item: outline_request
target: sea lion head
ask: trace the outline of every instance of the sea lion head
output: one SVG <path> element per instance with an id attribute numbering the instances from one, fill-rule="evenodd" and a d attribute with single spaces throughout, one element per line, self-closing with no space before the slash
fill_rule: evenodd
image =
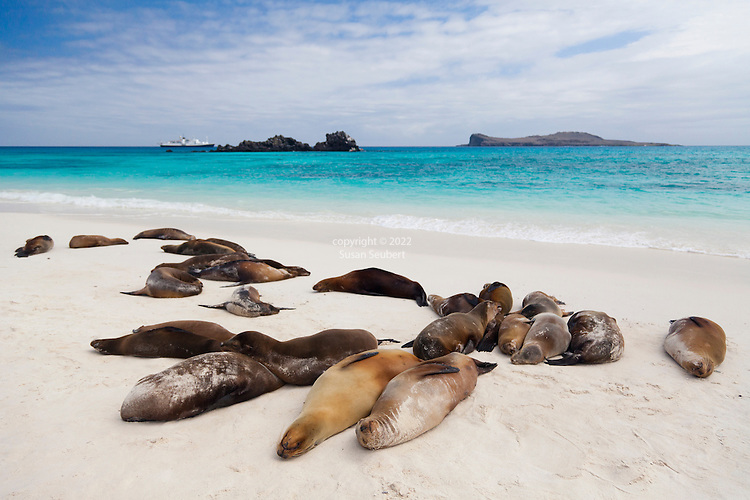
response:
<path id="1" fill-rule="evenodd" d="M 398 433 L 392 422 L 387 418 L 378 418 L 368 417 L 360 420 L 356 426 L 356 435 L 359 443 L 364 447 L 368 449 L 380 449 L 392 445 L 396 438 Z"/>
<path id="2" fill-rule="evenodd" d="M 316 437 L 319 433 L 315 423 L 320 419 L 306 418 L 300 418 L 291 425 L 282 438 L 277 448 L 277 455 L 282 458 L 292 458 L 303 454 L 315 447 L 318 443 Z"/>
<path id="3" fill-rule="evenodd" d="M 331 279 L 324 279 L 317 283 L 313 286 L 313 290 L 320 292 L 327 292 L 335 290 L 332 286 Z"/>
<path id="4" fill-rule="evenodd" d="M 511 356 L 511 362 L 514 364 L 536 364 L 541 363 L 544 359 L 544 355 L 541 347 L 535 344 L 523 345 L 522 349 Z"/>
<path id="5" fill-rule="evenodd" d="M 265 340 L 268 336 L 256 331 L 246 331 L 238 334 L 220 344 L 223 351 L 229 351 L 236 352 L 250 356 L 254 354 L 258 354 L 266 344 Z"/>
<path id="6" fill-rule="evenodd" d="M 707 359 L 701 359 L 688 362 L 685 367 L 686 370 L 693 375 L 702 378 L 709 377 L 707 376 L 711 375 L 714 369 L 714 363 Z"/>

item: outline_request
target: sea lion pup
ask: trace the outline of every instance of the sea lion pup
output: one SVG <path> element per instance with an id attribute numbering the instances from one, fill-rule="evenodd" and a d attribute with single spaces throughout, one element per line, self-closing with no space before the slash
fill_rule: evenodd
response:
<path id="1" fill-rule="evenodd" d="M 315 382 L 309 392 L 299 416 L 286 430 L 277 448 L 277 454 L 284 459 L 301 455 L 326 439 L 348 428 L 370 414 L 373 406 L 387 384 L 391 379 L 403 371 L 419 364 L 420 360 L 410 353 L 396 349 L 384 349 L 367 351 L 347 357 L 324 372 Z"/>
<path id="2" fill-rule="evenodd" d="M 429 305 L 440 317 L 444 317 L 452 313 L 457 312 L 468 313 L 481 301 L 476 295 L 469 293 L 461 293 L 445 298 L 435 294 L 428 295 L 427 300 Z"/>
<path id="3" fill-rule="evenodd" d="M 228 262 L 204 269 L 189 272 L 194 276 L 204 279 L 218 281 L 228 281 L 233 282 L 237 285 L 278 281 L 296 277 L 286 270 L 275 268 L 261 262 L 246 260 L 237 260 Z"/>
<path id="4" fill-rule="evenodd" d="M 194 240 L 197 238 L 179 229 L 171 228 L 159 228 L 157 229 L 153 229 L 142 231 L 132 238 L 135 240 L 140 239 L 150 239 L 173 240 Z"/>
<path id="5" fill-rule="evenodd" d="M 132 333 L 118 338 L 102 339 L 97 339 L 91 342 L 91 346 L 102 354 L 123 355 L 142 357 L 161 357 L 188 358 L 199 354 L 222 351 L 221 343 L 232 338 L 234 334 L 215 323 L 196 320 L 179 320 L 152 325 L 142 326 L 136 329 Z"/>
<path id="6" fill-rule="evenodd" d="M 577 312 L 570 317 L 567 324 L 572 339 L 568 348 L 559 359 L 545 360 L 549 365 L 572 365 L 580 362 L 593 364 L 617 361 L 622 356 L 624 349 L 624 339 L 615 319 L 603 312 L 586 310 Z"/>
<path id="7" fill-rule="evenodd" d="M 296 338 L 286 341 L 280 341 L 256 331 L 248 331 L 240 333 L 220 344 L 224 350 L 234 351 L 251 357 L 265 366 L 286 383 L 297 385 L 311 385 L 327 369 L 348 356 L 377 348 L 379 342 L 369 331 L 358 329 L 328 329 L 309 336 Z"/>
<path id="8" fill-rule="evenodd" d="M 201 239 L 194 239 L 178 245 L 163 245 L 161 248 L 164 252 L 185 255 L 195 255 L 214 254 L 221 253 L 226 254 L 235 253 L 234 249 L 225 245 Z"/>
<path id="9" fill-rule="evenodd" d="M 141 296 L 143 295 L 158 298 L 178 298 L 196 295 L 201 293 L 202 289 L 202 282 L 198 279 L 187 273 L 178 269 L 166 268 L 159 268 L 153 270 L 149 275 L 146 281 L 146 286 L 140 290 L 131 292 L 120 292 L 124 294 Z"/>
<path id="10" fill-rule="evenodd" d="M 16 257 L 26 257 L 47 252 L 53 248 L 54 244 L 52 238 L 47 235 L 42 235 L 27 239 L 25 245 L 16 249 L 15 254 Z"/>
<path id="11" fill-rule="evenodd" d="M 420 359 L 429 360 L 454 352 L 469 353 L 473 351 L 484 335 L 487 325 L 496 315 L 499 307 L 497 303 L 490 301 L 483 301 L 476 306 L 468 313 L 453 313 L 445 317 L 436 319 L 425 327 L 417 336 L 413 342 L 406 343 L 401 347 L 413 347 L 414 354 Z"/>
<path id="12" fill-rule="evenodd" d="M 553 313 L 540 313 L 534 317 L 529 330 L 525 337 L 522 348 L 511 356 L 511 363 L 516 364 L 538 364 L 546 359 L 561 354 L 567 349 L 571 339 L 571 335 L 568 330 L 565 322 L 560 316 Z"/>
<path id="13" fill-rule="evenodd" d="M 482 363 L 462 354 L 454 352 L 408 369 L 394 377 L 387 385 L 375 404 L 369 416 L 360 420 L 355 427 L 358 442 L 364 447 L 370 449 L 378 449 L 397 445 L 415 438 L 437 426 L 454 408 L 474 390 L 478 375 L 489 372 L 497 366 L 495 363 Z"/>
<path id="14" fill-rule="evenodd" d="M 519 312 L 528 318 L 532 318 L 536 315 L 542 313 L 554 313 L 561 317 L 570 315 L 559 307 L 565 303 L 558 300 L 558 299 L 541 291 L 535 291 L 526 295 L 522 303 L 522 308 Z"/>
<path id="15" fill-rule="evenodd" d="M 127 421 L 170 421 L 194 416 L 207 411 L 248 400 L 281 387 L 284 383 L 260 363 L 242 354 L 231 352 L 213 352 L 195 356 L 180 362 L 158 373 L 146 376 L 139 381 L 125 398 L 120 411 L 121 419 Z"/>
<path id="16" fill-rule="evenodd" d="M 278 314 L 282 310 L 290 310 L 293 308 L 276 307 L 271 304 L 261 301 L 259 292 L 253 287 L 248 285 L 234 291 L 228 301 L 221 304 L 213 305 L 199 305 L 202 307 L 220 309 L 224 309 L 233 314 L 246 317 L 254 317 Z"/>
<path id="17" fill-rule="evenodd" d="M 708 377 L 718 365 L 723 362 L 726 352 L 726 335 L 722 328 L 716 323 L 706 318 L 692 316 L 683 319 L 673 320 L 664 342 L 664 348 L 669 355 L 689 373 L 701 378 Z"/>
<path id="18" fill-rule="evenodd" d="M 191 257 L 180 263 L 161 263 L 154 268 L 168 267 L 182 270 L 189 273 L 195 272 L 229 262 L 240 260 L 251 260 L 250 255 L 245 253 L 237 252 L 226 254 L 207 254 Z"/>
<path id="19" fill-rule="evenodd" d="M 368 269 L 355 270 L 341 276 L 324 279 L 313 286 L 313 290 L 320 292 L 327 292 L 334 291 L 368 295 L 375 295 L 399 298 L 414 299 L 419 306 L 428 306 L 426 293 L 420 284 L 405 277 L 379 268 L 366 268 Z"/>
<path id="20" fill-rule="evenodd" d="M 69 248 L 86 248 L 116 245 L 125 245 L 130 244 L 125 239 L 119 238 L 110 238 L 100 235 L 77 235 L 72 237 L 69 243 Z"/>
<path id="21" fill-rule="evenodd" d="M 491 330 L 489 325 L 485 336 L 477 347 L 477 351 L 484 351 L 489 352 L 493 350 L 495 346 L 499 346 L 501 353 L 508 355 L 513 355 L 520 349 L 529 330 L 531 325 L 531 321 L 523 315 L 519 313 L 511 313 L 504 317 L 499 325 L 495 324 L 498 327 Z"/>
<path id="22" fill-rule="evenodd" d="M 496 282 L 485 284 L 482 289 L 479 295 L 479 299 L 484 300 L 489 300 L 498 303 L 500 307 L 499 312 L 503 317 L 509 313 L 513 305 L 513 296 L 508 286 L 502 283 L 496 281 Z M 498 321 L 499 323 L 502 319 L 501 317 Z"/>

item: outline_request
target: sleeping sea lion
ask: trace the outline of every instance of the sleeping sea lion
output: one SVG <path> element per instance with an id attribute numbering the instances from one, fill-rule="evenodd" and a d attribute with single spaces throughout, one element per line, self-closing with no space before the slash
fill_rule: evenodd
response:
<path id="1" fill-rule="evenodd" d="M 464 399 L 475 389 L 478 375 L 489 372 L 498 365 L 491 363 L 482 363 L 460 353 L 454 352 L 408 369 L 393 377 L 375 403 L 369 416 L 360 420 L 355 427 L 358 442 L 364 447 L 370 449 L 378 449 L 397 445 L 415 438 L 435 427 Z"/>
<path id="2" fill-rule="evenodd" d="M 491 330 L 489 325 L 485 336 L 477 347 L 477 351 L 484 351 L 488 352 L 493 350 L 495 346 L 499 346 L 501 352 L 507 355 L 512 355 L 520 349 L 531 325 L 531 321 L 523 315 L 519 313 L 511 313 L 504 317 L 501 323 Z"/>
<path id="3" fill-rule="evenodd" d="M 205 241 L 218 244 L 224 246 L 231 248 L 236 252 L 248 254 L 244 247 L 234 242 L 228 240 L 217 238 L 206 238 Z"/>
<path id="4" fill-rule="evenodd" d="M 723 362 L 726 352 L 726 335 L 722 328 L 716 323 L 706 318 L 692 316 L 681 319 L 672 322 L 664 342 L 664 348 L 669 355 L 689 373 L 702 378 L 710 376 L 714 369 Z"/>
<path id="5" fill-rule="evenodd" d="M 235 351 L 251 357 L 264 365 L 286 383 L 297 385 L 311 385 L 324 371 L 348 356 L 361 352 L 378 348 L 378 341 L 369 331 L 357 329 L 330 329 L 308 336 L 295 338 L 287 341 L 279 341 L 256 331 L 248 331 L 240 333 L 220 344 L 224 350 Z"/>
<path id="6" fill-rule="evenodd" d="M 445 317 L 436 319 L 428 325 L 419 333 L 414 341 L 403 345 L 402 347 L 413 347 L 414 354 L 420 359 L 428 360 L 442 356 L 452 352 L 460 352 L 465 354 L 473 351 L 484 335 L 487 324 L 496 316 L 499 305 L 491 301 L 483 301 L 476 306 L 468 313 L 453 313 Z"/>
<path id="7" fill-rule="evenodd" d="M 132 238 L 135 239 L 150 239 L 173 240 L 193 240 L 197 238 L 179 229 L 171 228 L 159 228 L 157 229 L 153 229 L 142 231 Z"/>
<path id="8" fill-rule="evenodd" d="M 100 235 L 77 235 L 72 237 L 69 243 L 69 248 L 86 248 L 116 245 L 127 245 L 129 242 L 121 238 L 110 238 Z"/>
<path id="9" fill-rule="evenodd" d="M 26 257 L 47 252 L 53 248 L 54 244 L 52 238 L 47 235 L 42 235 L 27 239 L 25 245 L 16 249 L 15 254 L 16 257 Z"/>
<path id="10" fill-rule="evenodd" d="M 526 295 L 522 303 L 522 308 L 519 312 L 531 320 L 535 315 L 543 313 L 553 313 L 562 317 L 570 314 L 564 311 L 559 307 L 565 303 L 541 291 L 535 291 Z"/>
<path id="11" fill-rule="evenodd" d="M 489 300 L 499 304 L 499 313 L 503 317 L 509 313 L 513 305 L 513 296 L 508 286 L 503 283 L 497 282 L 485 284 L 479 295 L 479 299 L 484 300 Z M 498 318 L 498 324 L 502 319 L 503 318 Z"/>
<path id="12" fill-rule="evenodd" d="M 511 363 L 516 364 L 537 364 L 548 358 L 561 354 L 567 349 L 571 339 L 571 335 L 564 320 L 555 313 L 546 312 L 535 315 L 532 321 L 530 329 L 526 335 L 520 350 L 511 356 Z"/>
<path id="13" fill-rule="evenodd" d="M 140 290 L 131 292 L 120 292 L 127 295 L 149 296 L 157 298 L 178 298 L 196 295 L 201 293 L 203 284 L 200 280 L 181 270 L 168 268 L 159 268 L 153 270 L 148 277 L 146 281 L 146 286 Z"/>
<path id="14" fill-rule="evenodd" d="M 244 355 L 232 352 L 213 352 L 195 356 L 180 362 L 161 372 L 144 377 L 139 381 L 125 398 L 120 411 L 121 419 L 127 421 L 170 421 L 194 416 L 207 411 L 245 401 L 281 387 L 284 383 L 260 363 Z"/>
<path id="15" fill-rule="evenodd" d="M 305 453 L 321 442 L 355 424 L 370 413 L 374 404 L 389 381 L 403 371 L 419 364 L 420 360 L 410 353 L 395 349 L 367 351 L 347 357 L 324 372 L 315 382 L 309 392 L 299 416 L 286 430 L 277 448 L 277 454 L 283 458 L 295 457 Z"/>
<path id="16" fill-rule="evenodd" d="M 205 254 L 191 257 L 180 263 L 163 263 L 156 266 L 156 268 L 164 267 L 168 267 L 182 270 L 189 273 L 195 272 L 229 262 L 239 260 L 250 260 L 249 254 L 238 252 L 226 254 Z"/>
<path id="17" fill-rule="evenodd" d="M 551 365 L 572 365 L 580 362 L 593 364 L 617 361 L 622 356 L 624 349 L 624 339 L 615 319 L 603 312 L 586 310 L 577 312 L 570 317 L 567 324 L 571 337 L 570 345 L 560 359 L 549 359 L 545 361 Z"/>
<path id="18" fill-rule="evenodd" d="M 226 254 L 235 253 L 233 248 L 217 243 L 202 239 L 194 239 L 178 245 L 163 245 L 161 248 L 164 252 L 185 255 L 198 255 L 222 253 Z"/>
<path id="19" fill-rule="evenodd" d="M 428 295 L 427 300 L 430 306 L 441 318 L 455 312 L 461 312 L 466 313 L 471 311 L 481 300 L 476 295 L 469 293 L 461 293 L 445 298 L 435 294 Z"/>
<path id="20" fill-rule="evenodd" d="M 368 268 L 360 270 L 355 270 L 341 276 L 324 279 L 313 286 L 313 290 L 320 292 L 338 291 L 358 294 L 386 296 L 398 298 L 414 299 L 419 306 L 428 306 L 427 298 L 424 290 L 420 284 L 403 276 L 377 268 Z"/>
<path id="21" fill-rule="evenodd" d="M 261 262 L 249 260 L 235 260 L 204 269 L 190 272 L 193 276 L 209 280 L 234 282 L 238 285 L 253 283 L 260 283 L 278 281 L 296 277 L 286 270 L 275 268 Z"/>
<path id="22" fill-rule="evenodd" d="M 271 304 L 261 301 L 259 292 L 253 287 L 248 285 L 234 291 L 231 296 L 229 301 L 215 305 L 199 305 L 202 307 L 220 309 L 224 309 L 233 314 L 246 317 L 254 317 L 278 314 L 279 311 L 292 309 L 293 308 L 276 307 Z"/>
<path id="23" fill-rule="evenodd" d="M 221 342 L 232 338 L 234 334 L 215 323 L 196 320 L 179 320 L 152 325 L 142 326 L 136 329 L 132 333 L 118 338 L 98 339 L 91 342 L 91 346 L 103 354 L 122 355 L 128 355 L 142 357 L 163 357 L 186 358 L 205 353 L 222 351 Z"/>

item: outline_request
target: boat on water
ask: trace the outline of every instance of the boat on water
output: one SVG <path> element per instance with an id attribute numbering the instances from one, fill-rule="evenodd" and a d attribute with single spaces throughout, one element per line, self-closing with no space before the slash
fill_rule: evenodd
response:
<path id="1" fill-rule="evenodd" d="M 182 136 L 177 140 L 168 141 L 160 143 L 160 147 L 177 148 L 210 148 L 214 147 L 214 143 L 210 143 L 207 141 L 202 141 L 198 139 L 188 139 Z"/>

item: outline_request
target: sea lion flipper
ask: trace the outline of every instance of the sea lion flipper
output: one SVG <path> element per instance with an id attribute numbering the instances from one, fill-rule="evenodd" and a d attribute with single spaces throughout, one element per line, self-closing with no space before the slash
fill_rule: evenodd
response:
<path id="1" fill-rule="evenodd" d="M 388 339 L 377 339 L 377 341 L 378 345 L 385 344 L 390 344 L 399 343 L 400 341 L 396 339 L 392 339 L 386 338 Z"/>
<path id="2" fill-rule="evenodd" d="M 421 376 L 430 376 L 446 374 L 455 373 L 459 372 L 461 368 L 454 366 L 441 363 L 427 363 L 417 368 L 424 372 Z"/>
<path id="3" fill-rule="evenodd" d="M 142 295 L 146 295 L 145 291 L 146 289 L 145 288 L 137 291 L 127 292 L 120 292 L 120 293 L 128 295 L 138 296 Z"/>
<path id="4" fill-rule="evenodd" d="M 464 354 L 472 353 L 475 349 L 475 343 L 473 339 L 469 339 L 464 347 L 460 352 Z"/>
<path id="5" fill-rule="evenodd" d="M 567 352 L 567 351 L 562 354 L 560 358 L 549 359 L 545 359 L 545 363 L 555 366 L 568 366 L 576 364 L 581 361 L 581 355 L 578 353 Z"/>
<path id="6" fill-rule="evenodd" d="M 489 372 L 493 370 L 497 367 L 497 363 L 483 362 L 473 358 L 471 358 L 474 362 L 477 368 L 478 376 Z"/>
<path id="7" fill-rule="evenodd" d="M 401 348 L 408 348 L 413 347 L 415 341 L 413 340 L 402 345 Z"/>
<path id="8" fill-rule="evenodd" d="M 227 304 L 225 301 L 225 303 L 214 305 L 207 305 L 199 304 L 200 307 L 210 308 L 221 309 L 225 309 Z"/>
<path id="9" fill-rule="evenodd" d="M 341 367 L 344 368 L 356 363 L 370 358 L 379 354 L 379 351 L 375 350 L 371 350 L 373 351 L 369 351 L 362 353 L 360 353 L 357 357 L 353 359 L 348 363 L 344 366 Z"/>
<path id="10" fill-rule="evenodd" d="M 497 335 L 487 334 L 481 340 L 476 346 L 476 350 L 482 352 L 490 352 L 494 350 L 498 343 Z"/>

